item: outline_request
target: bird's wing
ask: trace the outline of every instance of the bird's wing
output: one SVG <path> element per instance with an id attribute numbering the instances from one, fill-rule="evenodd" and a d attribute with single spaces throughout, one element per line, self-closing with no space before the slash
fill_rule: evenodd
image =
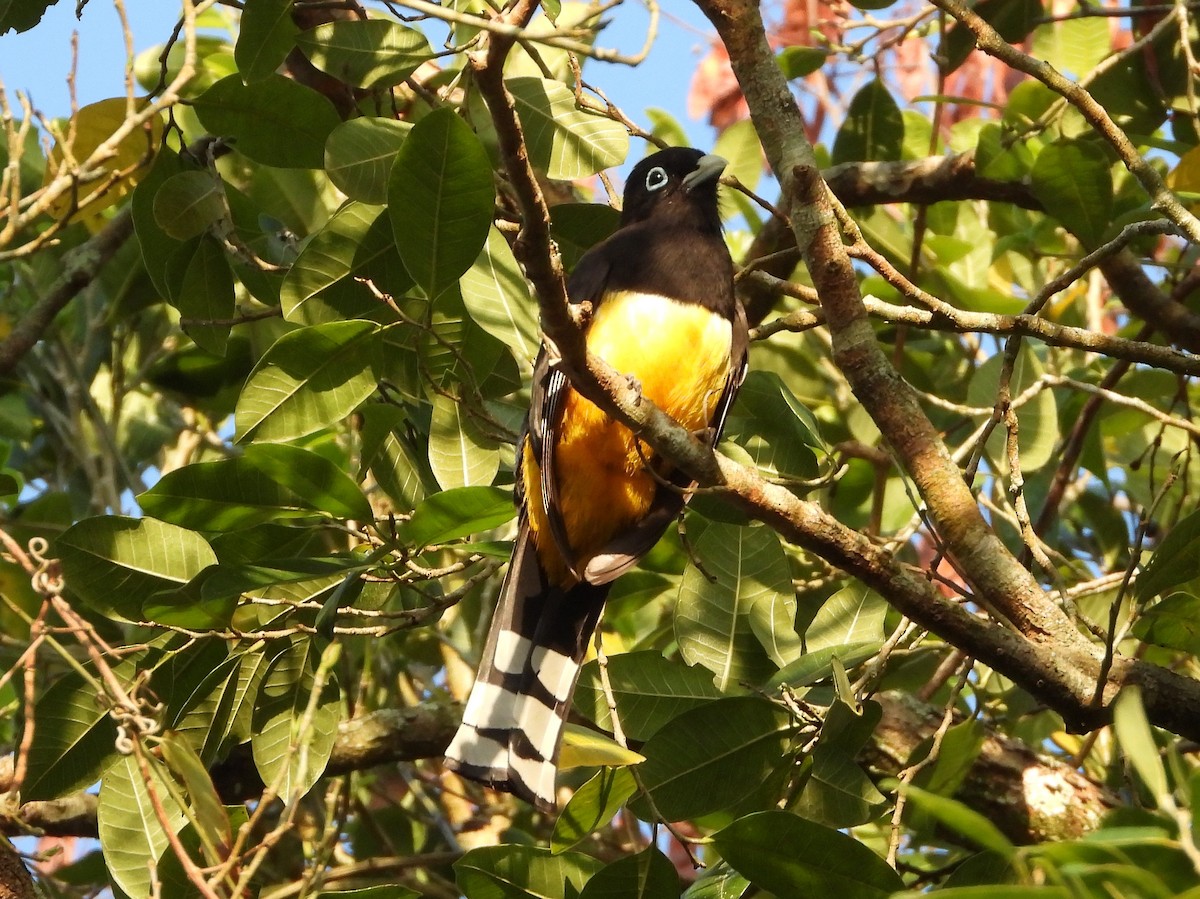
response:
<path id="1" fill-rule="evenodd" d="M 543 349 L 535 368 L 528 425 L 530 445 L 540 472 L 540 489 L 544 513 L 557 548 L 570 569 L 576 573 L 576 554 L 569 541 L 558 500 L 558 487 L 554 467 L 554 449 L 564 400 L 570 385 L 565 372 L 550 360 Z M 603 295 L 611 266 L 602 246 L 586 254 L 577 265 L 568 282 L 568 295 L 571 303 L 598 302 Z"/>

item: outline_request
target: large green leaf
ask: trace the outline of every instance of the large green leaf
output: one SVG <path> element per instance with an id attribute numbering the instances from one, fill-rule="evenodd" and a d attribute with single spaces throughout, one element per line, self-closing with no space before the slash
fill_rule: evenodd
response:
<path id="1" fill-rule="evenodd" d="M 55 552 L 60 559 L 68 587 L 92 608 L 110 617 L 133 622 L 141 620 L 143 602 L 158 593 L 182 587 L 206 567 L 216 563 L 217 559 L 208 543 L 196 532 L 153 519 L 135 519 L 116 516 L 102 516 L 82 520 L 63 533 L 55 542 Z"/>
<path id="2" fill-rule="evenodd" d="M 455 281 L 474 263 L 486 240 L 493 213 L 495 191 L 491 165 L 484 148 L 469 126 L 449 106 L 431 112 L 413 128 L 397 153 L 388 184 L 388 204 L 396 244 L 406 269 L 428 297 L 434 298 Z"/>
<path id="3" fill-rule="evenodd" d="M 786 558 L 775 532 L 763 526 L 740 527 L 712 521 L 696 542 L 696 553 L 703 561 L 705 572 L 691 566 L 684 574 L 675 615 L 675 632 L 683 659 L 690 664 L 700 664 L 714 673 L 716 686 L 724 691 L 741 682 L 758 682 L 769 676 L 777 665 L 785 664 L 800 655 L 800 641 L 794 630 L 795 598 Z"/>
<path id="4" fill-rule="evenodd" d="M 880 704 L 866 701 L 859 710 L 838 699 L 829 709 L 817 745 L 811 753 L 812 765 L 807 783 L 793 810 L 808 819 L 836 828 L 843 828 L 861 825 L 873 820 L 887 801 L 855 760 L 870 738 L 882 716 Z"/>
<path id="5" fill-rule="evenodd" d="M 714 701 L 679 715 L 659 729 L 641 748 L 647 760 L 639 766 L 641 782 L 653 798 L 655 809 L 669 822 L 697 817 L 732 806 L 759 792 L 783 759 L 784 744 L 792 724 L 788 715 L 774 704 L 757 697 L 734 697 Z M 643 818 L 651 812 L 641 799 L 634 806 Z"/>
<path id="6" fill-rule="evenodd" d="M 1135 583 L 1135 593 L 1139 600 L 1144 603 L 1156 595 L 1167 593 L 1171 590 L 1200 576 L 1200 512 L 1193 512 L 1177 522 L 1158 546 L 1145 569 L 1138 577 Z"/>
<path id="7" fill-rule="evenodd" d="M 413 123 L 375 117 L 362 117 L 339 124 L 330 134 L 325 147 L 325 171 L 334 184 L 351 198 L 366 203 L 382 205 L 386 203 L 388 180 L 396 156 Z"/>
<path id="8" fill-rule="evenodd" d="M 506 239 L 494 226 L 489 231 L 487 243 L 475 262 L 459 281 L 465 307 L 476 323 L 491 335 L 510 347 L 518 357 L 531 364 L 538 354 L 541 345 L 536 301 Z"/>
<path id="9" fill-rule="evenodd" d="M 851 101 L 846 116 L 836 136 L 832 152 L 832 161 L 834 165 L 850 162 L 875 162 L 894 161 L 900 159 L 904 138 L 904 120 L 894 99 L 886 86 L 877 78 L 860 88 Z"/>
<path id="10" fill-rule="evenodd" d="M 429 462 L 434 475 L 443 489 L 490 485 L 499 469 L 500 455 L 497 441 L 487 435 L 464 401 L 451 395 L 440 393 L 434 397 L 429 436 Z"/>
<path id="11" fill-rule="evenodd" d="M 1200 596 L 1185 592 L 1171 594 L 1147 610 L 1135 621 L 1132 633 L 1138 638 L 1152 644 L 1182 651 L 1195 655 L 1200 654 Z M 1194 558 L 1190 561 L 1194 566 L 1200 561 Z M 1140 579 L 1137 584 L 1140 591 L 1142 584 Z"/>
<path id="12" fill-rule="evenodd" d="M 351 201 L 340 207 L 322 228 L 307 240 L 285 277 L 279 293 L 284 316 L 287 320 L 310 325 L 339 320 L 350 316 L 342 315 L 320 294 L 351 273 L 357 265 L 361 265 L 390 248 L 381 238 L 391 238 L 385 230 L 367 245 L 373 224 L 382 216 L 383 208 Z M 363 285 L 354 285 L 362 300 L 362 310 L 368 310 L 377 305 Z"/>
<path id="13" fill-rule="evenodd" d="M 974 6 L 973 11 L 996 29 L 1003 39 L 1013 44 L 1020 44 L 1026 37 L 1044 18 L 1045 14 L 1041 0 L 982 0 Z M 946 60 L 945 72 L 954 72 L 975 48 L 976 44 L 974 34 L 967 26 L 955 21 L 945 33 L 939 53 Z"/>
<path id="14" fill-rule="evenodd" d="M 1150 792 L 1158 807 L 1165 810 L 1174 806 L 1168 784 L 1167 773 L 1142 703 L 1140 689 L 1135 686 L 1123 688 L 1114 705 L 1113 728 L 1120 743 L 1123 757 L 1130 763 L 1144 785 Z"/>
<path id="15" fill-rule="evenodd" d="M 260 81 L 274 74 L 296 44 L 296 37 L 300 30 L 292 18 L 293 0 L 256 0 L 243 6 L 234 53 L 234 57 L 243 79 L 248 83 Z"/>
<path id="16" fill-rule="evenodd" d="M 678 899 L 680 890 L 679 876 L 670 860 L 652 844 L 639 853 L 622 858 L 608 865 L 591 878 L 580 895 L 580 899 Z"/>
<path id="17" fill-rule="evenodd" d="M 351 19 L 324 23 L 297 36 L 296 43 L 315 66 L 343 82 L 364 89 L 388 88 L 401 83 L 434 55 L 429 43 L 421 32 L 387 19 Z"/>
<path id="18" fill-rule="evenodd" d="M 824 602 L 805 631 L 805 647 L 808 652 L 815 652 L 837 647 L 847 647 L 853 644 L 880 641 L 883 635 L 883 627 L 888 607 L 886 602 L 880 595 L 856 582 L 848 585 L 835 593 Z"/>
<path id="19" fill-rule="evenodd" d="M 221 181 L 212 171 L 181 171 L 169 177 L 153 192 L 153 214 L 158 227 L 173 239 L 182 241 L 201 235 L 212 225 L 227 214 Z"/>
<path id="20" fill-rule="evenodd" d="M 180 312 L 182 329 L 201 347 L 214 355 L 224 356 L 236 303 L 234 278 L 223 248 L 214 238 L 205 237 L 200 239 L 195 252 L 188 264 L 173 304 Z"/>
<path id="21" fill-rule="evenodd" d="M 722 693 L 714 686 L 711 672 L 702 667 L 691 667 L 666 657 L 657 651 L 615 654 L 608 658 L 608 676 L 621 726 L 627 736 L 636 740 L 646 740 L 667 722 L 684 712 L 720 697 Z M 598 664 L 594 660 L 583 667 L 575 693 L 574 708 L 605 730 L 612 731 L 609 706 L 601 683 Z"/>
<path id="22" fill-rule="evenodd" d="M 326 140 L 340 119 L 332 103 L 321 94 L 281 75 L 272 74 L 250 86 L 244 85 L 240 76 L 231 75 L 218 81 L 194 101 L 194 108 L 204 127 L 214 134 L 231 139 L 236 150 L 254 161 L 270 166 L 305 168 L 322 168 Z"/>
<path id="23" fill-rule="evenodd" d="M 275 787 L 286 802 L 302 796 L 322 775 L 333 748 L 340 716 L 340 691 L 331 673 L 320 685 L 315 681 L 321 660 L 317 641 L 303 635 L 280 642 L 268 664 L 253 714 L 254 730 L 251 743 L 256 767 L 265 784 Z M 311 719 L 306 718 L 310 701 L 314 704 Z"/>
<path id="24" fill-rule="evenodd" d="M 50 800 L 86 788 L 95 783 L 104 769 L 114 758 L 115 725 L 92 683 L 85 681 L 77 672 L 62 674 L 39 698 L 35 707 L 36 721 L 26 775 L 22 784 L 21 797 L 23 801 Z"/>
<path id="25" fill-rule="evenodd" d="M 510 490 L 498 487 L 477 486 L 445 490 L 434 494 L 420 504 L 409 521 L 400 528 L 400 537 L 410 545 L 418 547 L 436 545 L 494 528 L 512 519 L 516 514 Z"/>
<path id="26" fill-rule="evenodd" d="M 336 518 L 364 520 L 371 519 L 370 505 L 356 483 L 338 466 L 325 457 L 292 445 L 250 444 L 242 456 L 185 466 L 166 475 L 152 488 L 138 497 L 145 514 L 196 530 L 226 531 L 269 521 L 324 513 Z"/>
<path id="27" fill-rule="evenodd" d="M 380 403 L 367 405 L 362 408 L 361 448 L 359 481 L 368 469 L 374 480 L 392 502 L 394 510 L 410 512 L 426 497 L 427 468 L 422 465 L 413 441 L 408 438 L 409 415 L 406 411 L 395 406 Z"/>
<path id="28" fill-rule="evenodd" d="M 1109 158 L 1097 144 L 1082 141 L 1061 141 L 1044 147 L 1036 158 L 1030 177 L 1030 188 L 1050 216 L 1058 220 L 1090 250 L 1100 243 L 1111 223 L 1114 190 Z"/>
<path id="29" fill-rule="evenodd" d="M 611 768 L 605 767 L 574 792 L 556 821 L 550 844 L 552 852 L 558 853 L 573 848 L 595 831 L 608 823 L 637 789 L 634 777 L 627 768 Z"/>
<path id="30" fill-rule="evenodd" d="M 745 380 L 726 427 L 726 437 L 744 448 L 755 465 L 768 477 L 790 478 L 811 478 L 818 472 L 814 449 L 824 450 L 824 443 L 819 434 L 816 421 L 811 412 L 805 408 L 776 373 L 767 371 L 751 371 Z"/>
<path id="31" fill-rule="evenodd" d="M 624 126 L 610 118 L 578 109 L 573 92 L 560 82 L 536 77 L 516 77 L 506 82 L 522 124 L 531 162 L 553 179 L 570 180 L 586 177 L 621 163 L 628 152 L 628 132 Z"/>
<path id="32" fill-rule="evenodd" d="M 713 835 L 713 841 L 726 861 L 755 885 L 778 896 L 836 896 L 840 899 L 882 899 L 904 887 L 900 876 L 864 844 L 841 832 L 804 819 L 787 811 L 771 810 L 752 814 L 739 819 Z"/>
<path id="33" fill-rule="evenodd" d="M 180 831 L 186 822 L 186 816 L 171 794 L 168 782 L 170 776 L 161 762 L 147 751 L 145 761 L 151 776 L 147 784 L 136 760 L 132 755 L 124 755 L 106 773 L 100 785 L 97 810 L 97 827 L 106 865 L 113 880 L 131 899 L 146 899 L 160 893 L 155 888 L 156 877 L 149 862 L 159 860 L 168 848 L 168 835 L 156 812 L 151 795 L 152 789 L 166 815 L 167 823 L 173 833 Z"/>
<path id="34" fill-rule="evenodd" d="M 341 421 L 375 390 L 377 379 L 375 373 L 379 344 L 377 328 L 371 322 L 347 321 L 316 325 L 287 333 L 272 345 L 255 366 L 238 401 L 235 420 L 239 443 L 251 440 L 277 442 L 304 436 Z"/>
<path id="35" fill-rule="evenodd" d="M 535 899 L 565 899 L 576 896 L 590 878 L 603 867 L 603 863 L 586 855 L 570 852 L 552 855 L 548 849 L 519 845 L 502 845 L 477 848 L 466 853 L 453 864 L 457 885 L 467 899 L 519 899 L 526 896 Z"/>
<path id="36" fill-rule="evenodd" d="M 252 717 L 255 697 L 271 657 L 259 647 L 230 656 L 214 667 L 175 709 L 167 723 L 191 743 L 205 763 L 210 765 L 225 756 L 232 746 L 248 741 L 252 734 Z"/>

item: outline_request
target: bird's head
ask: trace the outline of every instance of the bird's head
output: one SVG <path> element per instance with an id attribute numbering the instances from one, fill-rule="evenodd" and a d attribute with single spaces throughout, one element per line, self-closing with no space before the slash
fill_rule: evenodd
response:
<path id="1" fill-rule="evenodd" d="M 633 169 L 626 184 L 621 222 L 622 226 L 650 219 L 673 220 L 706 229 L 720 231 L 717 195 L 718 179 L 728 163 L 721 157 L 691 148 L 668 148 L 641 160 Z"/>

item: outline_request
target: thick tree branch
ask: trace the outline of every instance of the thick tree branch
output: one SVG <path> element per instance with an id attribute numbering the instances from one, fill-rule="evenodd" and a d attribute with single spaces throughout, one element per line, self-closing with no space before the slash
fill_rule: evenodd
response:
<path id="1" fill-rule="evenodd" d="M 957 797 L 990 817 L 1017 844 L 1077 837 L 1094 828 L 1113 801 L 1109 793 L 1066 765 L 1044 758 L 1020 742 L 996 733 L 987 734 L 980 757 L 970 771 Z M 432 704 L 404 710 L 381 710 L 342 724 L 325 774 L 331 776 L 398 762 L 440 757 L 452 737 L 461 714 L 458 706 L 438 707 Z M 883 705 L 883 719 L 859 760 L 881 774 L 895 774 L 910 761 L 913 753 L 937 728 L 942 710 L 907 696 L 888 693 L 875 697 Z M 94 794 L 78 793 L 57 801 L 25 803 L 17 819 L 0 819 L 0 833 L 17 834 L 32 828 L 54 836 L 95 836 L 97 801 Z M 228 802 L 240 802 L 258 795 L 262 787 L 245 747 L 240 747 L 237 756 L 212 771 L 219 792 Z"/>

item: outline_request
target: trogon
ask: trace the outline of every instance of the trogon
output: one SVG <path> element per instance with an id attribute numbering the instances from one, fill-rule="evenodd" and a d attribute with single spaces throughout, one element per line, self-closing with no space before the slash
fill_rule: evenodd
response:
<path id="1" fill-rule="evenodd" d="M 557 756 L 575 682 L 612 582 L 651 549 L 682 508 L 691 479 L 669 465 L 627 429 L 573 389 L 566 376 L 543 352 L 535 368 L 531 406 L 518 450 L 516 498 L 520 513 L 517 537 L 463 721 L 446 754 L 446 765 L 467 777 L 524 798 L 543 811 L 553 809 Z M 722 236 L 716 188 L 726 160 L 688 148 L 671 148 L 642 159 L 628 177 L 619 229 L 582 256 L 567 282 L 570 302 L 592 304 L 585 335 L 588 349 L 639 386 L 641 393 L 686 428 L 715 444 L 746 370 L 748 338 L 745 316 L 733 293 L 733 263 Z"/>

